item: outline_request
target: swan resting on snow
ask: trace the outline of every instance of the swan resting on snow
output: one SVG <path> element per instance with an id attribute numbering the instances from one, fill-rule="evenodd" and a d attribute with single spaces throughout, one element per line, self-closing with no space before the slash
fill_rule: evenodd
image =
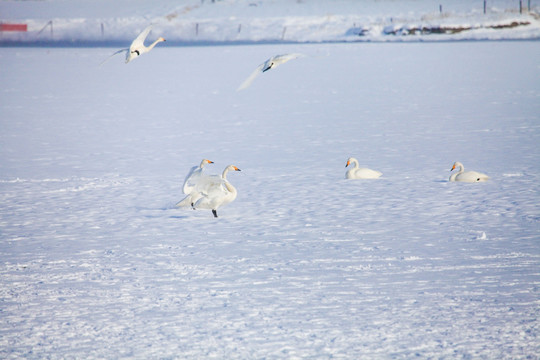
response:
<path id="1" fill-rule="evenodd" d="M 214 163 L 212 161 L 207 159 L 203 159 L 199 166 L 193 166 L 184 180 L 183 189 L 183 193 L 188 195 L 195 191 L 195 187 L 200 180 L 203 175 L 203 169 L 205 165 Z M 193 203 L 190 204 L 193 206 Z"/>
<path id="2" fill-rule="evenodd" d="M 379 178 L 382 174 L 381 172 L 367 168 L 359 168 L 359 163 L 357 159 L 351 157 L 347 160 L 346 167 L 348 167 L 352 162 L 354 165 L 354 167 L 350 168 L 346 173 L 345 177 L 348 179 L 374 179 Z"/>
<path id="3" fill-rule="evenodd" d="M 152 25 L 150 25 L 144 29 L 130 45 L 129 49 L 121 49 L 114 53 L 108 58 L 101 63 L 102 64 L 109 60 L 113 56 L 119 53 L 126 52 L 126 58 L 125 62 L 126 64 L 143 54 L 147 53 L 155 47 L 157 43 L 167 41 L 162 37 L 160 37 L 151 44 L 148 47 L 144 45 L 144 41 L 152 29 Z"/>
<path id="4" fill-rule="evenodd" d="M 195 209 L 211 209 L 213 214 L 217 219 L 217 209 L 235 200 L 237 196 L 237 189 L 228 181 L 226 177 L 229 171 L 242 171 L 234 165 L 229 165 L 224 170 L 221 176 L 217 175 L 210 176 L 202 174 L 191 193 L 186 196 L 183 200 L 175 205 L 179 207 L 186 207 L 191 206 Z"/>
<path id="5" fill-rule="evenodd" d="M 458 172 L 451 175 L 449 179 L 450 182 L 486 182 L 490 177 L 485 174 L 474 171 L 465 171 L 463 164 L 459 162 L 455 162 L 452 167 L 450 171 L 456 170 L 454 169 L 459 168 L 461 169 Z"/>
<path id="6" fill-rule="evenodd" d="M 237 90 L 238 91 L 242 90 L 250 86 L 257 76 L 284 63 L 302 56 L 304 56 L 303 54 L 294 53 L 290 54 L 277 55 L 272 57 L 268 59 L 263 63 L 259 65 L 249 77 L 241 84 Z"/>

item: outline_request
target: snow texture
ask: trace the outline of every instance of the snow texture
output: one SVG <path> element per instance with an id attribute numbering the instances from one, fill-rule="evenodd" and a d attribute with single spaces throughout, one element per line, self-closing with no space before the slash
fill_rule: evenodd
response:
<path id="1" fill-rule="evenodd" d="M 537 358 L 540 351 L 540 170 L 540 48 L 537 41 L 478 41 L 460 42 L 278 44 L 181 47 L 162 46 L 126 65 L 120 56 L 99 67 L 112 48 L 0 47 L 0 355 L 1 359 L 27 358 L 344 359 L 401 358 Z M 221 209 L 216 220 L 210 210 L 179 209 L 173 205 L 183 197 L 182 184 L 188 170 L 205 158 L 215 161 L 204 170 L 217 175 L 230 162 L 243 169 L 229 178 L 239 192 L 236 200 Z M 236 92 L 237 85 L 262 61 L 275 54 L 297 52 L 307 55 L 260 76 L 247 90 Z M 385 174 L 377 180 L 345 180 L 345 164 L 349 156 Z M 454 183 L 447 181 L 454 161 L 491 176 L 486 183 Z"/>

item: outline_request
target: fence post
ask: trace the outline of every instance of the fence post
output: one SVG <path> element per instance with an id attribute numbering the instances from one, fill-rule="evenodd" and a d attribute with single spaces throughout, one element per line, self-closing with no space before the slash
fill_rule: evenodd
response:
<path id="1" fill-rule="evenodd" d="M 50 25 L 51 33 L 51 39 L 53 39 L 53 23 L 51 19 L 37 34 L 38 37 L 47 27 L 48 26 Z"/>
<path id="2" fill-rule="evenodd" d="M 485 0 L 484 0 L 483 5 L 483 13 L 486 14 L 487 5 L 487 1 Z"/>

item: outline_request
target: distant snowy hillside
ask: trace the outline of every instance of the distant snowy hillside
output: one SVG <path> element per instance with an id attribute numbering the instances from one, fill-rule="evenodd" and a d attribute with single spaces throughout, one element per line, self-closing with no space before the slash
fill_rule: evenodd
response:
<path id="1" fill-rule="evenodd" d="M 130 1 L 82 0 L 66 2 L 58 0 L 42 1 L 5 1 L 0 1 L 0 21 L 4 24 L 25 24 L 27 31 L 0 31 L 0 43 L 7 44 L 19 43 L 108 44 L 130 42 L 148 23 L 154 23 L 153 36 L 165 36 L 170 43 L 199 42 L 203 43 L 282 42 L 408 41 L 431 40 L 540 39 L 540 6 L 537 1 L 521 1 L 511 0 L 495 0 L 483 1 L 446 1 L 422 0 L 388 1 L 361 1 L 347 0 L 329 1 L 301 0 L 274 0 L 270 1 L 254 0 L 193 0 L 181 2 L 160 0 L 154 1 Z"/>

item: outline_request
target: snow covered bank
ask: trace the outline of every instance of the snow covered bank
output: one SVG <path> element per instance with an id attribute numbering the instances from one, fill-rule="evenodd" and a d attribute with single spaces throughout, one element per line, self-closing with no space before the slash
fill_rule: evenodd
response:
<path id="1" fill-rule="evenodd" d="M 1 21 L 6 23 L 21 22 L 28 26 L 27 32 L 1 32 L 0 43 L 5 44 L 23 43 L 101 44 L 114 43 L 129 43 L 148 23 L 155 23 L 154 36 L 163 36 L 171 43 L 296 42 L 389 41 L 508 39 L 540 39 L 540 24 L 537 5 L 533 2 L 531 9 L 525 8 L 520 12 L 516 1 L 506 0 L 487 1 L 485 13 L 481 2 L 459 1 L 338 1 L 289 1 L 285 0 L 263 1 L 226 0 L 216 2 L 191 0 L 180 6 L 173 2 L 163 1 L 150 2 L 136 1 L 132 3 L 121 1 L 113 7 L 107 2 L 94 4 L 82 0 L 69 3 L 55 1 L 42 2 L 26 1 L 14 1 L 0 2 Z M 445 31 L 439 29 L 455 29 Z"/>

